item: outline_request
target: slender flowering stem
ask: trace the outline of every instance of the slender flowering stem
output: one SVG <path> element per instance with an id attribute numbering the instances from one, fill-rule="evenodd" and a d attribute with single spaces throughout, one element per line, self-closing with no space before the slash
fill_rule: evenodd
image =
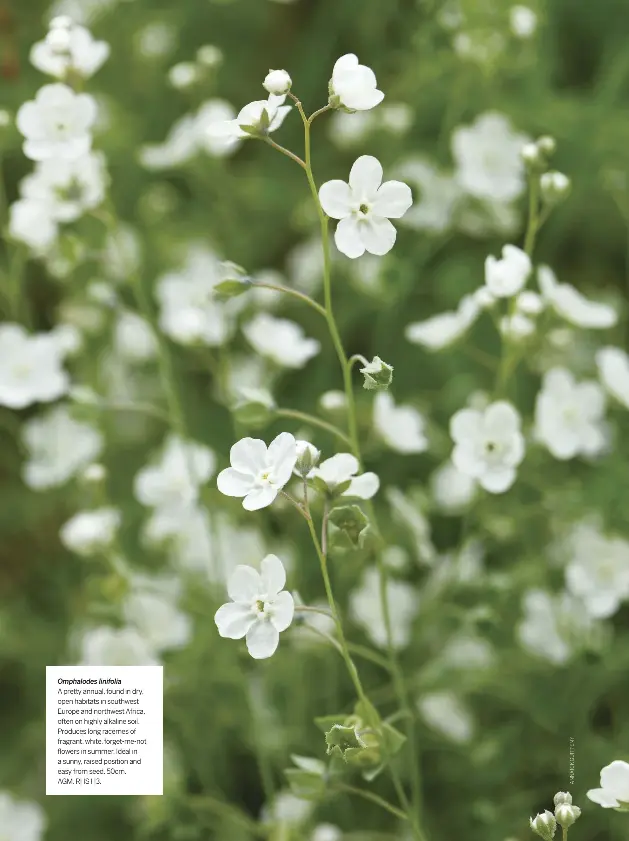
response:
<path id="1" fill-rule="evenodd" d="M 275 149 L 288 157 L 300 165 L 303 169 L 307 168 L 303 160 L 289 150 L 282 146 L 278 144 L 266 135 L 263 139 L 269 145 Z"/>
<path id="2" fill-rule="evenodd" d="M 403 812 L 379 796 L 372 792 L 367 790 L 363 790 L 356 787 L 341 783 L 334 786 L 334 791 L 343 792 L 355 795 L 367 800 L 378 805 L 382 808 L 394 815 L 401 820 L 408 821 L 408 816 Z"/>
<path id="3" fill-rule="evenodd" d="M 275 414 L 279 417 L 291 418 L 297 420 L 316 426 L 326 431 L 342 440 L 347 445 L 351 446 L 351 441 L 342 431 L 335 426 L 313 415 L 296 410 L 280 408 L 275 410 Z"/>
<path id="4" fill-rule="evenodd" d="M 278 284 L 266 283 L 268 282 L 253 281 L 251 285 L 255 287 L 260 287 L 269 289 L 293 296 L 317 311 L 321 315 L 325 318 L 326 316 L 326 311 L 321 305 L 308 296 L 294 289 Z"/>
<path id="5" fill-rule="evenodd" d="M 329 104 L 313 112 L 308 119 L 308 123 L 311 124 L 316 118 L 325 113 L 333 109 Z"/>

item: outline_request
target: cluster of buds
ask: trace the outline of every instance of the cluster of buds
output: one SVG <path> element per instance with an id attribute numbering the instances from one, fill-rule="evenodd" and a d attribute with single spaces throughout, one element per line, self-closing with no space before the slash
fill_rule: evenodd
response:
<path id="1" fill-rule="evenodd" d="M 540 192 L 545 203 L 549 205 L 554 205 L 564 198 L 570 190 L 570 180 L 564 173 L 549 169 L 549 160 L 556 151 L 556 140 L 550 136 L 546 135 L 539 137 L 536 141 L 525 144 L 521 151 L 521 157 L 530 173 L 539 177 Z"/>
<path id="2" fill-rule="evenodd" d="M 555 834 L 557 825 L 561 826 L 565 836 L 569 827 L 572 826 L 579 817 L 581 813 L 580 808 L 572 804 L 572 795 L 567 792 L 558 792 L 554 797 L 554 814 L 547 810 L 539 814 L 534 818 L 529 819 L 531 829 L 545 841 L 552 841 Z"/>

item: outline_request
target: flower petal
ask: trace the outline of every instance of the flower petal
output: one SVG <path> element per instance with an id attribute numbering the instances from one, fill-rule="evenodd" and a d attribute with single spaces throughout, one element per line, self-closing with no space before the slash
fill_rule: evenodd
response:
<path id="1" fill-rule="evenodd" d="M 347 481 L 359 471 L 359 463 L 355 456 L 349 453 L 338 453 L 333 456 L 323 461 L 315 471 L 315 475 L 319 475 L 325 483 L 332 487 L 343 482 Z"/>
<path id="2" fill-rule="evenodd" d="M 270 620 L 278 632 L 282 632 L 288 628 L 292 621 L 294 613 L 294 601 L 292 595 L 287 591 L 281 591 L 272 602 Z"/>
<path id="3" fill-rule="evenodd" d="M 624 802 L 629 802 L 629 763 L 619 760 L 615 760 L 601 770 L 600 781 L 601 787 L 615 798 Z"/>
<path id="4" fill-rule="evenodd" d="M 358 258 L 363 255 L 366 249 L 362 239 L 360 227 L 356 219 L 352 217 L 346 217 L 339 222 L 336 228 L 335 235 L 335 242 L 339 251 L 352 259 Z"/>
<path id="5" fill-rule="evenodd" d="M 605 808 L 616 808 L 621 805 L 618 800 L 608 791 L 602 788 L 592 789 L 587 791 L 587 797 L 593 802 Z"/>
<path id="6" fill-rule="evenodd" d="M 270 479 L 273 485 L 277 489 L 282 488 L 289 480 L 296 463 L 297 457 L 297 447 L 296 440 L 292 434 L 284 432 L 278 435 L 270 444 L 268 450 L 268 458 L 271 469 Z"/>
<path id="7" fill-rule="evenodd" d="M 351 188 L 346 182 L 337 179 L 329 181 L 323 184 L 319 190 L 319 199 L 324 212 L 330 217 L 336 219 L 343 219 L 351 213 L 353 202 L 353 198 Z"/>
<path id="8" fill-rule="evenodd" d="M 284 567 L 280 559 L 275 554 L 269 554 L 261 561 L 261 576 L 263 592 L 270 596 L 274 596 L 280 593 L 284 588 L 286 581 L 286 575 Z"/>
<path id="9" fill-rule="evenodd" d="M 380 217 L 393 218 L 399 218 L 403 216 L 413 203 L 412 192 L 409 186 L 401 181 L 391 180 L 381 185 L 377 192 L 375 201 L 373 207 L 373 213 Z"/>
<path id="10" fill-rule="evenodd" d="M 503 467 L 501 468 L 485 472 L 479 477 L 479 483 L 484 489 L 491 493 L 502 493 L 508 490 L 513 484 L 516 477 L 516 469 Z"/>
<path id="11" fill-rule="evenodd" d="M 231 599 L 235 602 L 242 602 L 249 603 L 256 599 L 263 591 L 261 578 L 259 573 L 252 567 L 245 565 L 238 565 L 228 579 L 228 593 Z"/>
<path id="12" fill-rule="evenodd" d="M 250 655 L 255 659 L 265 659 L 271 657 L 277 648 L 279 641 L 279 632 L 272 622 L 267 620 L 262 620 L 255 623 L 249 630 L 246 636 L 246 644 Z"/>
<path id="13" fill-rule="evenodd" d="M 456 443 L 465 442 L 478 436 L 482 427 L 482 415 L 479 411 L 471 409 L 463 409 L 458 412 L 451 418 L 450 425 L 450 434 L 452 438 Z"/>
<path id="14" fill-rule="evenodd" d="M 520 416 L 516 409 L 509 403 L 505 401 L 496 401 L 486 409 L 484 417 L 484 427 L 486 432 L 495 434 L 502 440 L 520 430 L 521 421 Z"/>
<path id="15" fill-rule="evenodd" d="M 231 447 L 230 454 L 230 460 L 232 467 L 241 473 L 253 475 L 254 476 L 261 472 L 265 469 L 267 462 L 267 448 L 265 443 L 260 439 L 255 439 L 250 437 L 246 437 L 237 442 Z"/>
<path id="16" fill-rule="evenodd" d="M 235 497 L 241 497 L 245 496 L 251 491 L 253 484 L 253 477 L 250 475 L 246 475 L 232 468 L 226 468 L 220 472 L 217 478 L 217 487 L 220 492 L 228 496 Z"/>
<path id="17" fill-rule="evenodd" d="M 243 501 L 243 507 L 245 510 L 254 511 L 268 506 L 274 501 L 278 493 L 277 489 L 269 485 L 251 490 L 245 497 Z"/>
<path id="18" fill-rule="evenodd" d="M 341 495 L 356 497 L 366 500 L 371 499 L 377 492 L 380 486 L 380 481 L 378 476 L 372 472 L 368 472 L 352 479 L 349 488 Z"/>
<path id="19" fill-rule="evenodd" d="M 349 180 L 349 185 L 351 188 L 355 199 L 361 203 L 364 201 L 370 202 L 374 200 L 377 192 L 382 182 L 383 170 L 379 161 L 374 156 L 364 155 L 358 158 L 354 163 L 350 171 Z"/>
<path id="20" fill-rule="evenodd" d="M 237 639 L 243 638 L 257 619 L 254 613 L 247 605 L 237 604 L 232 602 L 221 606 L 217 611 L 214 617 L 220 636 L 224 638 Z"/>
<path id="21" fill-rule="evenodd" d="M 379 216 L 370 215 L 363 223 L 362 237 L 367 251 L 377 256 L 381 256 L 389 252 L 395 243 L 396 239 L 396 230 L 392 223 L 387 219 Z"/>

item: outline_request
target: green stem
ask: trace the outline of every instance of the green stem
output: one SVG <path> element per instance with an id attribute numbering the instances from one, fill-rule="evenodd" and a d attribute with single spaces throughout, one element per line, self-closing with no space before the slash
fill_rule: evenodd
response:
<path id="1" fill-rule="evenodd" d="M 317 311 L 321 316 L 326 317 L 326 312 L 324 308 L 310 297 L 294 289 L 277 284 L 256 281 L 252 281 L 252 286 L 265 288 L 269 289 L 293 296 Z"/>
<path id="2" fill-rule="evenodd" d="M 351 446 L 351 441 L 342 431 L 335 426 L 315 416 L 297 410 L 287 409 L 275 409 L 276 416 L 299 420 L 322 429 L 337 437 L 345 443 Z"/>
<path id="3" fill-rule="evenodd" d="M 397 808 L 390 803 L 374 793 L 370 791 L 360 789 L 356 787 L 345 784 L 336 784 L 332 790 L 355 795 L 374 803 L 392 814 L 401 820 L 408 820 L 407 814 Z"/>
<path id="4" fill-rule="evenodd" d="M 303 160 L 289 150 L 282 146 L 278 144 L 269 137 L 265 135 L 264 141 L 273 148 L 285 155 L 297 163 L 303 168 L 305 169 L 305 164 Z"/>

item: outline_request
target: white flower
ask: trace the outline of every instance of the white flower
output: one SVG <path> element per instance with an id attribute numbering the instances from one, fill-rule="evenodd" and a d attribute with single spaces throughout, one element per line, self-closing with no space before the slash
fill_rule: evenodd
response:
<path id="1" fill-rule="evenodd" d="M 471 740 L 474 730 L 474 723 L 470 713 L 459 697 L 448 691 L 424 694 L 419 700 L 417 706 L 422 716 L 429 727 L 443 735 L 455 743 L 464 744 Z"/>
<path id="2" fill-rule="evenodd" d="M 251 138 L 253 133 L 267 134 L 278 130 L 292 107 L 284 105 L 286 95 L 279 96 L 271 93 L 267 100 L 254 101 L 243 107 L 235 119 L 213 123 L 207 127 L 207 132 L 210 137 Z"/>
<path id="3" fill-rule="evenodd" d="M 339 110 L 333 113 L 329 121 L 329 135 L 332 142 L 340 148 L 348 148 L 357 144 L 364 139 L 367 134 L 373 130 L 375 122 L 375 115 L 366 111 L 360 112 L 351 112 Z"/>
<path id="4" fill-rule="evenodd" d="M 337 487 L 347 482 L 351 483 L 348 488 L 342 492 L 341 496 L 349 496 L 364 499 L 371 499 L 377 492 L 379 488 L 379 478 L 375 473 L 369 472 L 356 476 L 360 468 L 358 461 L 351 453 L 338 453 L 324 461 L 311 472 L 310 477 L 317 477 L 323 481 L 330 492 L 334 493 Z"/>
<path id="5" fill-rule="evenodd" d="M 624 406 L 629 409 L 629 355 L 620 348 L 609 346 L 600 349 L 596 354 L 596 362 L 600 379 L 607 390 Z"/>
<path id="6" fill-rule="evenodd" d="M 455 465 L 460 471 L 477 480 L 484 489 L 492 493 L 502 493 L 509 489 L 516 479 L 516 468 L 524 458 L 525 446 L 521 428 L 520 416 L 514 407 L 506 401 L 498 401 L 493 403 L 484 410 L 464 409 L 456 413 L 450 421 L 450 433 L 455 443 L 452 458 Z"/>
<path id="7" fill-rule="evenodd" d="M 257 510 L 271 504 L 279 492 L 290 480 L 297 458 L 296 440 L 290 433 L 282 432 L 267 446 L 261 439 L 245 438 L 233 445 L 230 451 L 231 467 L 220 472 L 217 479 L 218 490 L 227 496 L 244 497 L 243 506 L 246 510 Z"/>
<path id="8" fill-rule="evenodd" d="M 528 137 L 514 132 L 507 118 L 502 114 L 491 112 L 479 116 L 473 125 L 458 127 L 452 135 L 452 153 L 457 166 L 457 179 L 464 190 L 474 197 L 499 202 L 509 202 L 519 197 L 523 192 L 526 184 L 524 164 L 520 156 L 521 147 L 528 141 Z"/>
<path id="9" fill-rule="evenodd" d="M 182 269 L 162 276 L 157 282 L 155 293 L 159 303 L 160 311 L 159 324 L 164 333 L 174 341 L 186 345 L 197 343 L 211 347 L 221 346 L 232 334 L 234 323 L 234 315 L 241 305 L 238 298 L 221 304 L 214 296 L 214 287 L 224 279 L 224 272 L 217 256 L 208 248 L 193 246 L 189 251 Z"/>
<path id="10" fill-rule="evenodd" d="M 522 5 L 515 5 L 510 10 L 509 15 L 511 32 L 519 38 L 524 39 L 528 39 L 535 33 L 537 26 L 537 16 L 533 10 L 526 6 Z"/>
<path id="11" fill-rule="evenodd" d="M 592 329 L 605 329 L 615 326 L 618 320 L 618 315 L 612 307 L 606 304 L 591 301 L 584 296 L 572 285 L 558 282 L 552 270 L 546 266 L 539 266 L 537 275 L 538 284 L 543 297 L 557 314 L 575 326 Z"/>
<path id="12" fill-rule="evenodd" d="M 16 121 L 18 129 L 25 137 L 23 148 L 24 154 L 32 160 L 41 161 L 50 158 L 65 160 L 73 160 L 87 153 L 92 145 L 91 130 L 96 118 L 97 111 L 94 99 L 88 94 L 77 94 L 69 86 L 59 83 L 43 86 L 37 93 L 34 100 L 24 103 L 17 112 Z"/>
<path id="13" fill-rule="evenodd" d="M 71 222 L 76 220 L 86 212 L 99 206 L 105 198 L 107 179 L 104 155 L 92 152 L 72 160 L 48 159 L 38 162 L 34 172 L 26 177 L 20 184 L 20 191 L 23 198 L 46 205 L 51 216 L 56 222 Z"/>
<path id="14" fill-rule="evenodd" d="M 36 402 L 52 402 L 67 392 L 69 387 L 69 379 L 67 373 L 61 367 L 64 355 L 62 348 L 55 335 L 42 333 L 29 336 L 21 325 L 7 323 L 0 325 L 0 404 L 13 409 L 22 409 Z"/>
<path id="15" fill-rule="evenodd" d="M 53 216 L 49 206 L 36 201 L 22 200 L 15 201 L 9 208 L 9 224 L 8 228 L 9 234 L 13 239 L 24 243 L 37 254 L 42 254 L 49 250 L 56 240 L 58 233 L 58 226 Z"/>
<path id="16" fill-rule="evenodd" d="M 103 447 L 103 439 L 100 432 L 87 424 L 74 420 L 65 406 L 57 406 L 45 414 L 32 418 L 24 424 L 22 431 L 23 440 L 30 456 L 23 466 L 23 477 L 26 484 L 32 489 L 43 490 L 63 484 L 84 467 L 99 457 Z"/>
<path id="17" fill-rule="evenodd" d="M 476 320 L 480 314 L 481 308 L 475 296 L 466 294 L 461 300 L 456 311 L 450 311 L 433 316 L 423 321 L 410 324 L 405 328 L 405 337 L 412 343 L 419 344 L 432 351 L 437 351 L 449 346 L 463 336 Z"/>
<path id="18" fill-rule="evenodd" d="M 525 285 L 532 268 L 531 260 L 525 252 L 513 245 L 505 245 L 502 250 L 502 259 L 498 260 L 492 255 L 487 257 L 485 263 L 485 284 L 494 297 L 510 297 L 520 292 Z"/>
<path id="19" fill-rule="evenodd" d="M 124 310 L 119 313 L 114 330 L 113 345 L 117 353 L 126 359 L 136 362 L 143 362 L 154 358 L 157 352 L 157 340 L 152 328 L 144 318 L 131 311 Z"/>
<path id="20" fill-rule="evenodd" d="M 342 841 L 343 835 L 342 831 L 337 826 L 327 823 L 321 823 L 314 828 L 310 841 Z"/>
<path id="21" fill-rule="evenodd" d="M 436 551 L 431 539 L 431 532 L 430 521 L 423 511 L 420 502 L 410 494 L 406 495 L 396 487 L 388 487 L 385 492 L 394 520 L 408 530 L 412 536 L 415 547 L 417 561 L 422 565 L 431 566 L 436 557 Z"/>
<path id="22" fill-rule="evenodd" d="M 80 643 L 81 652 L 79 665 L 94 666 L 156 665 L 159 665 L 149 644 L 135 628 L 130 627 L 116 628 L 108 626 L 101 626 L 85 631 L 82 635 Z"/>
<path id="23" fill-rule="evenodd" d="M 83 556 L 92 555 L 111 546 L 121 522 L 121 515 L 118 509 L 111 507 L 106 507 L 97 509 L 79 512 L 64 524 L 60 531 L 60 539 L 64 546 L 71 551 Z"/>
<path id="24" fill-rule="evenodd" d="M 378 114 L 380 124 L 383 128 L 396 135 L 403 135 L 409 130 L 413 123 L 414 115 L 412 108 L 404 102 L 385 104 Z"/>
<path id="25" fill-rule="evenodd" d="M 271 553 L 262 560 L 260 573 L 248 566 L 239 565 L 230 578 L 228 584 L 228 593 L 232 601 L 220 607 L 214 617 L 220 636 L 232 639 L 246 638 L 247 649 L 254 659 L 264 659 L 270 657 L 276 651 L 279 641 L 279 633 L 287 629 L 292 622 L 294 610 L 293 598 L 289 592 L 283 589 L 286 582 L 286 575 L 281 560 Z"/>
<path id="26" fill-rule="evenodd" d="M 125 598 L 122 605 L 123 614 L 129 626 L 135 628 L 153 652 L 160 652 L 167 649 L 183 648 L 188 643 L 192 635 L 192 624 L 189 616 L 178 609 L 171 595 L 135 586 Z"/>
<path id="27" fill-rule="evenodd" d="M 380 162 L 373 156 L 363 155 L 357 159 L 350 170 L 349 183 L 338 180 L 329 181 L 322 185 L 319 191 L 319 198 L 324 212 L 332 218 L 340 220 L 335 232 L 335 240 L 338 250 L 351 258 L 360 257 L 365 251 L 380 256 L 390 251 L 396 241 L 396 229 L 388 219 L 402 217 L 412 204 L 412 193 L 408 186 L 398 181 L 382 182 L 383 172 Z"/>
<path id="28" fill-rule="evenodd" d="M 0 791 L 0 824 L 4 836 L 11 841 L 42 841 L 46 825 L 46 820 L 43 810 L 37 803 L 15 799 L 9 792 Z"/>
<path id="29" fill-rule="evenodd" d="M 499 328 L 502 335 L 507 337 L 514 341 L 520 341 L 526 339 L 534 333 L 535 329 L 535 322 L 530 318 L 520 312 L 516 312 L 511 315 L 507 315 L 502 317 L 499 322 Z"/>
<path id="30" fill-rule="evenodd" d="M 530 652 L 556 665 L 566 664 L 592 627 L 592 621 L 584 610 L 581 601 L 566 592 L 554 597 L 546 591 L 534 589 L 526 592 L 522 600 L 524 616 L 517 628 L 517 635 L 521 645 Z"/>
<path id="31" fill-rule="evenodd" d="M 368 110 L 378 105 L 384 99 L 384 94 L 377 89 L 377 81 L 375 75 L 371 69 L 360 64 L 356 55 L 347 53 L 336 61 L 330 82 L 330 97 L 337 97 L 340 105 L 352 111 L 359 111 Z"/>
<path id="32" fill-rule="evenodd" d="M 424 432 L 425 420 L 421 413 L 412 406 L 404 405 L 396 406 L 393 397 L 385 392 L 378 392 L 374 400 L 374 426 L 387 445 L 392 449 L 405 454 L 420 453 L 425 451 L 428 447 L 428 442 Z"/>
<path id="33" fill-rule="evenodd" d="M 457 208 L 463 195 L 463 191 L 455 178 L 440 171 L 428 160 L 420 157 L 412 157 L 399 165 L 395 173 L 416 188 L 419 194 L 412 207 L 405 215 L 402 224 L 413 229 L 437 234 L 445 232 L 452 226 Z"/>
<path id="34" fill-rule="evenodd" d="M 140 504 L 155 508 L 166 507 L 179 508 L 185 507 L 197 501 L 200 487 L 208 481 L 215 471 L 215 455 L 208 447 L 191 441 L 185 441 L 175 435 L 170 434 L 166 440 L 158 461 L 140 470 L 134 478 L 134 493 Z"/>
<path id="35" fill-rule="evenodd" d="M 353 621 L 362 628 L 372 642 L 382 648 L 387 646 L 387 635 L 380 590 L 380 579 L 378 571 L 375 567 L 370 567 L 364 573 L 359 587 L 350 594 L 349 608 Z M 391 626 L 392 645 L 397 649 L 403 649 L 410 643 L 412 624 L 419 608 L 419 598 L 415 589 L 408 583 L 388 578 L 386 582 L 386 598 Z"/>
<path id="36" fill-rule="evenodd" d="M 570 535 L 567 542 L 568 561 L 565 572 L 567 589 L 572 595 L 581 599 L 587 615 L 595 619 L 602 619 L 611 617 L 618 611 L 623 601 L 629 599 L 629 542 L 618 537 L 610 538 L 605 536 L 596 528 L 586 523 L 577 526 Z"/>
<path id="37" fill-rule="evenodd" d="M 192 62 L 180 62 L 171 67 L 168 72 L 168 80 L 175 90 L 184 90 L 197 83 L 200 79 L 200 74 L 198 66 Z"/>
<path id="38" fill-rule="evenodd" d="M 47 74 L 63 80 L 70 71 L 86 79 L 96 73 L 108 58 L 110 53 L 109 45 L 103 41 L 96 41 L 85 27 L 70 23 L 68 27 L 53 27 L 51 21 L 51 28 L 45 40 L 35 43 L 30 50 L 30 61 L 35 68 Z"/>
<path id="39" fill-rule="evenodd" d="M 430 481 L 433 497 L 437 506 L 446 513 L 458 513 L 466 508 L 474 498 L 477 487 L 476 480 L 459 470 L 451 461 L 447 461 L 438 468 L 432 475 Z"/>
<path id="40" fill-rule="evenodd" d="M 263 83 L 263 86 L 269 94 L 280 95 L 286 95 L 292 86 L 292 81 L 290 75 L 284 70 L 270 70 Z"/>
<path id="41" fill-rule="evenodd" d="M 602 769 L 600 775 L 600 788 L 588 790 L 587 796 L 590 800 L 605 808 L 616 808 L 629 804 L 629 763 L 621 760 L 615 760 Z"/>
<path id="42" fill-rule="evenodd" d="M 319 353 L 321 347 L 319 341 L 305 336 L 303 328 L 298 324 L 287 319 L 277 318 L 265 312 L 261 312 L 256 315 L 242 327 L 242 331 L 250 344 L 258 354 L 271 359 L 280 366 L 291 368 L 302 368 L 308 361 Z"/>
<path id="43" fill-rule="evenodd" d="M 322 394 L 319 399 L 319 405 L 324 411 L 331 412 L 339 412 L 345 410 L 347 403 L 347 399 L 345 393 L 339 390 L 329 390 Z"/>
<path id="44" fill-rule="evenodd" d="M 542 389 L 537 397 L 535 415 L 535 437 L 546 446 L 552 455 L 559 459 L 565 460 L 573 458 L 578 455 L 595 456 L 605 448 L 606 438 L 604 422 L 605 398 L 603 390 L 596 382 L 590 381 L 577 383 L 570 371 L 556 366 L 544 375 Z"/>

